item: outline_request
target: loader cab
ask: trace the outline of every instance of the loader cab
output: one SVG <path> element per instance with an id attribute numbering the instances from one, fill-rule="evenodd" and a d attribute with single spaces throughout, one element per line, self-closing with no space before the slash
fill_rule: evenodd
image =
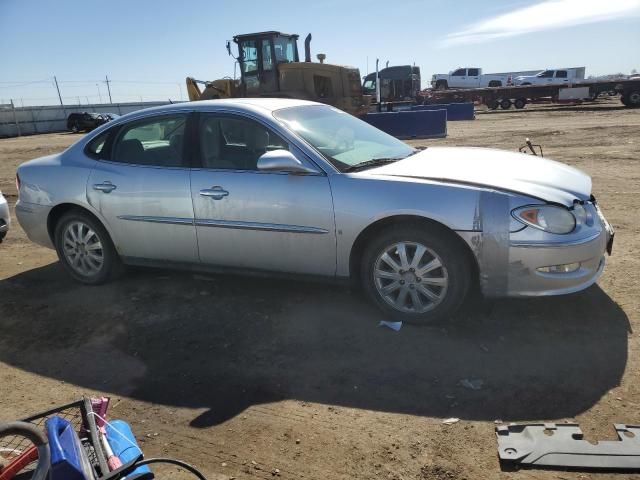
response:
<path id="1" fill-rule="evenodd" d="M 299 62 L 297 43 L 298 35 L 292 35 L 271 31 L 251 34 L 238 35 L 233 38 L 238 47 L 238 60 L 241 72 L 241 81 L 245 96 L 259 96 L 280 91 L 278 64 Z"/>

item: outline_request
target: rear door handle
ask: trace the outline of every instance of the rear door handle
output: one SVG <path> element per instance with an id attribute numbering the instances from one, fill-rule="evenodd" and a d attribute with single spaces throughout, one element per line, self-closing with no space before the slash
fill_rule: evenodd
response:
<path id="1" fill-rule="evenodd" d="M 100 184 L 94 184 L 93 187 L 94 190 L 100 191 L 104 193 L 109 193 L 117 188 L 117 186 L 108 181 L 106 181 Z"/>
<path id="2" fill-rule="evenodd" d="M 225 190 L 220 186 L 215 186 L 209 189 L 203 189 L 198 193 L 202 196 L 211 198 L 215 200 L 220 200 L 229 195 L 229 192 Z"/>

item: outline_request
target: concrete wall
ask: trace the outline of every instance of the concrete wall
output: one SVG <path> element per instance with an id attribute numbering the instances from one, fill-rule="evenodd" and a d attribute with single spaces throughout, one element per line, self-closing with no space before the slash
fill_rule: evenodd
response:
<path id="1" fill-rule="evenodd" d="M 11 108 L 0 109 L 0 138 L 41 133 L 48 133 L 66 130 L 66 120 L 69 114 L 75 112 L 115 113 L 121 115 L 149 107 L 164 105 L 169 102 L 137 102 L 133 103 L 101 104 L 68 106 L 36 106 L 11 109 Z"/>

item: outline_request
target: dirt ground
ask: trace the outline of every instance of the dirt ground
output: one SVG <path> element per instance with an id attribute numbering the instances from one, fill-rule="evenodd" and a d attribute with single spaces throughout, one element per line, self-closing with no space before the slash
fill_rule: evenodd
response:
<path id="1" fill-rule="evenodd" d="M 135 269 L 116 283 L 94 288 L 74 284 L 59 267 L 54 252 L 31 244 L 16 222 L 0 249 L 0 419 L 12 419 L 97 392 L 113 397 L 112 416 L 129 420 L 148 456 L 172 456 L 196 465 L 211 479 L 251 478 L 324 479 L 543 479 L 636 478 L 640 475 L 530 470 L 503 472 L 498 464 L 494 431 L 495 421 L 579 421 L 588 439 L 614 439 L 612 423 L 640 423 L 640 208 L 640 110 L 627 110 L 610 100 L 599 104 L 574 107 L 528 107 L 523 111 L 480 112 L 474 122 L 450 122 L 448 139 L 412 142 L 427 145 L 472 145 L 516 149 L 528 137 L 544 146 L 545 155 L 583 169 L 593 177 L 594 192 L 617 233 L 613 254 L 598 285 L 578 294 L 554 298 L 476 303 L 448 327 L 417 328 L 405 326 L 398 333 L 377 326 L 381 316 L 358 294 L 333 285 Z M 14 169 L 20 162 L 63 149 L 79 137 L 63 133 L 0 140 L 0 189 L 15 203 Z M 483 381 L 479 391 L 462 387 L 463 379 Z M 158 468 L 165 478 L 190 478 Z M 441 422 L 450 416 L 461 420 L 449 427 Z"/>

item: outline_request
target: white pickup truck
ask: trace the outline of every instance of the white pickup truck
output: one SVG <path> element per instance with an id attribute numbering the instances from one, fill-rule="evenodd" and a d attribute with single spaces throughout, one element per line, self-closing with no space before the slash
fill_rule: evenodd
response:
<path id="1" fill-rule="evenodd" d="M 482 68 L 468 67 L 470 68 L 459 68 L 447 74 L 434 74 L 431 80 L 431 84 L 434 89 L 445 90 L 449 88 L 472 88 L 508 86 L 511 82 L 511 76 L 508 74 L 482 74 Z"/>
<path id="2" fill-rule="evenodd" d="M 554 69 L 545 70 L 535 75 L 523 76 L 518 76 L 514 78 L 513 82 L 516 86 L 531 85 L 560 85 L 578 82 L 585 79 L 585 67 L 572 67 L 574 68 Z"/>

